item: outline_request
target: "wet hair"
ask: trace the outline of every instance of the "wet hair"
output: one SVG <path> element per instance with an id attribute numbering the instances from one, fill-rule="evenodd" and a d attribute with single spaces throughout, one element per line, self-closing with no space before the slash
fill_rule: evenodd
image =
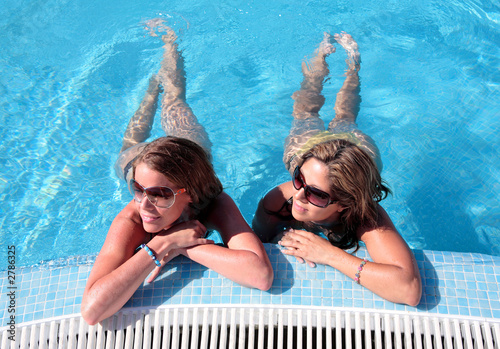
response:
<path id="1" fill-rule="evenodd" d="M 201 146 L 187 139 L 170 136 L 159 138 L 148 144 L 142 151 L 134 161 L 133 165 L 134 173 L 137 166 L 142 163 L 146 164 L 149 168 L 163 174 L 179 188 L 185 188 L 193 201 L 189 205 L 193 208 L 193 212 L 196 216 L 214 200 L 223 190 L 222 184 L 216 175 L 212 165 L 210 156 Z"/>
<path id="2" fill-rule="evenodd" d="M 337 139 L 318 144 L 302 155 L 303 162 L 313 157 L 328 166 L 331 193 L 333 193 L 333 199 L 345 208 L 341 213 L 340 219 L 343 231 L 340 233 L 332 231 L 325 232 L 331 243 L 341 248 L 345 249 L 359 246 L 356 230 L 361 226 L 375 226 L 378 218 L 377 203 L 386 198 L 392 192 L 384 183 L 381 178 L 380 173 L 373 159 L 359 147 L 347 140 Z"/>

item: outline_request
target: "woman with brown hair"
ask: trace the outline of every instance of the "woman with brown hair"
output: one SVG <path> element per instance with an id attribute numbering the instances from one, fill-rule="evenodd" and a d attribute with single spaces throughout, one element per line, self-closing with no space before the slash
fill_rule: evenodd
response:
<path id="1" fill-rule="evenodd" d="M 94 324 L 116 313 L 129 299 L 149 275 L 148 282 L 152 282 L 166 263 L 181 254 L 244 286 L 266 290 L 270 288 L 273 280 L 273 271 L 263 245 L 244 219 L 231 197 L 223 192 L 223 188 L 213 169 L 210 159 L 210 142 L 204 129 L 198 122 L 185 100 L 185 78 L 174 32 L 157 21 L 155 28 L 166 32 L 162 37 L 165 51 L 159 74 L 150 80 L 148 91 L 126 130 L 122 150 L 115 166 L 118 176 L 127 181 L 133 198 L 117 216 L 112 223 L 103 246 L 90 273 L 82 299 L 81 314 L 89 324 Z M 160 138 L 150 143 L 142 143 L 149 137 L 160 92 L 160 83 L 164 90 L 161 113 L 162 126 L 168 136 Z M 204 238 L 208 228 L 218 230 L 225 246 L 214 245 L 213 241 Z"/>
<path id="2" fill-rule="evenodd" d="M 336 114 L 326 131 L 318 113 L 326 99 L 321 95 L 323 81 L 329 72 L 325 58 L 335 50 L 327 33 L 309 64 L 303 63 L 304 78 L 300 90 L 294 93 L 293 125 L 285 143 L 284 162 L 292 177 L 291 181 L 282 184 L 271 190 L 260 202 L 253 221 L 253 229 L 263 242 L 277 241 L 284 248 L 283 253 L 294 256 L 299 260 L 315 267 L 315 263 L 330 265 L 380 296 L 394 302 L 417 305 L 421 296 L 421 282 L 418 268 L 413 254 L 394 226 L 391 220 L 379 203 L 391 191 L 384 184 L 380 175 L 382 167 L 378 150 L 372 139 L 360 131 L 355 124 L 361 99 L 359 78 L 360 58 L 356 43 L 349 34 L 335 35 L 335 39 L 348 53 L 348 67 L 346 79 L 337 96 L 334 110 Z M 344 250 L 358 247 L 360 240 L 364 243 L 372 260 L 361 259 Z"/>

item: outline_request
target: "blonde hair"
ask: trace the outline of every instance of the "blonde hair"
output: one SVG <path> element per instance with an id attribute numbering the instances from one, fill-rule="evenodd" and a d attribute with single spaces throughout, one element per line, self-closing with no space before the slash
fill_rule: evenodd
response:
<path id="1" fill-rule="evenodd" d="M 342 244 L 342 248 L 348 248 L 359 245 L 356 233 L 357 228 L 361 226 L 375 226 L 378 218 L 377 203 L 386 198 L 391 191 L 384 183 L 381 178 L 380 173 L 373 159 L 359 147 L 349 141 L 341 139 L 337 139 L 318 144 L 302 155 L 303 162 L 310 158 L 314 158 L 326 164 L 329 170 L 330 188 L 334 195 L 333 199 L 345 208 L 341 215 L 341 222 L 343 226 L 343 236 L 337 237 L 333 233 L 328 235 L 329 240 L 336 245 Z"/>
<path id="2" fill-rule="evenodd" d="M 194 210 L 194 214 L 196 215 L 211 203 L 223 190 L 222 184 L 216 175 L 210 160 L 210 155 L 199 145 L 189 140 L 182 138 L 170 136 L 159 138 L 147 145 L 135 160 L 133 164 L 134 172 L 138 164 L 143 163 L 152 169 L 163 174 L 176 185 L 180 188 L 185 188 L 192 200 L 191 206 Z"/>

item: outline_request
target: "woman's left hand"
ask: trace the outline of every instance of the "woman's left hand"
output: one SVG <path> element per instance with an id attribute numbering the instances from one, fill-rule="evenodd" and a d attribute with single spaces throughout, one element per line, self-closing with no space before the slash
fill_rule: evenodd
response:
<path id="1" fill-rule="evenodd" d="M 313 233 L 302 230 L 289 229 L 283 236 L 279 243 L 279 244 L 287 249 L 282 250 L 284 254 L 291 255 L 297 258 L 301 263 L 304 259 L 311 267 L 315 267 L 315 263 L 324 264 L 328 264 L 328 261 L 334 251 L 335 247 L 331 245 L 329 241 Z"/>

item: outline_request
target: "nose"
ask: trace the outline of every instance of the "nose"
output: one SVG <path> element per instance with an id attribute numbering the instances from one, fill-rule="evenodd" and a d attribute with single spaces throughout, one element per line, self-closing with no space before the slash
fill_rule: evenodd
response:
<path id="1" fill-rule="evenodd" d="M 150 208 L 151 207 L 155 207 L 151 201 L 150 201 L 145 192 L 142 193 L 142 198 L 140 204 L 140 206 L 144 209 Z"/>
<path id="2" fill-rule="evenodd" d="M 305 196 L 305 188 L 303 187 L 299 189 L 298 189 L 296 193 L 294 195 L 295 199 L 296 199 L 303 202 L 307 202 L 307 200 Z"/>

